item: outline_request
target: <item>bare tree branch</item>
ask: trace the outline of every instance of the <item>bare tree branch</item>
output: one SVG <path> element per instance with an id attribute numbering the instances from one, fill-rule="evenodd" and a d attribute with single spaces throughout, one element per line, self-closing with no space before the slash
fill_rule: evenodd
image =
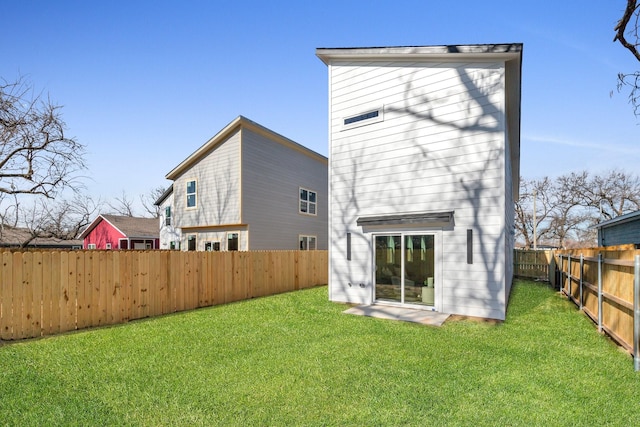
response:
<path id="1" fill-rule="evenodd" d="M 107 203 L 107 207 L 111 209 L 111 213 L 117 215 L 133 217 L 135 216 L 134 211 L 134 200 L 128 197 L 124 189 L 120 196 L 115 198 L 114 201 Z"/>
<path id="2" fill-rule="evenodd" d="M 41 95 L 34 95 L 30 84 L 21 78 L 12 83 L 0 78 L 0 193 L 16 195 L 29 194 L 53 198 L 66 188 L 77 188 L 81 185 L 76 180 L 76 173 L 85 168 L 84 157 L 85 151 L 83 145 L 65 135 L 66 126 L 61 117 L 61 107 L 52 103 L 48 96 L 45 100 Z"/>
<path id="3" fill-rule="evenodd" d="M 613 40 L 614 42 L 618 41 L 623 47 L 630 51 L 635 58 L 640 62 L 640 54 L 638 47 L 640 43 L 640 39 L 638 35 L 638 26 L 640 14 L 640 5 L 638 1 L 634 0 L 628 0 L 623 15 L 614 28 L 616 34 Z M 632 105 L 636 116 L 640 116 L 640 72 L 631 73 L 618 73 L 618 81 L 617 88 L 620 93 L 624 87 L 630 87 L 629 101 Z M 633 41 L 628 40 L 627 35 L 633 39 Z M 633 22 L 630 28 L 630 23 L 633 19 Z"/>
<path id="4" fill-rule="evenodd" d="M 158 218 L 160 214 L 160 207 L 154 204 L 164 193 L 166 189 L 163 187 L 155 187 L 146 194 L 140 195 L 140 199 L 144 209 L 147 215 L 154 218 Z"/>
<path id="5" fill-rule="evenodd" d="M 637 30 L 638 16 L 636 12 L 639 7 L 637 0 L 628 0 L 625 10 L 622 17 L 618 22 L 614 29 L 616 32 L 613 42 L 618 41 L 633 54 L 636 59 L 640 62 L 640 54 L 637 49 L 638 47 L 638 35 Z M 626 33 L 629 22 L 634 15 L 636 15 L 635 22 L 635 26 L 632 34 L 636 39 L 635 44 L 627 41 L 625 33 Z"/>

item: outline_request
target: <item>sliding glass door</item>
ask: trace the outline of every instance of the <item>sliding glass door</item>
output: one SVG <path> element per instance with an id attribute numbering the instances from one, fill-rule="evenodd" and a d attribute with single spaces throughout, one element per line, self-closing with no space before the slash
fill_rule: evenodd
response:
<path id="1" fill-rule="evenodd" d="M 435 273 L 435 236 L 431 234 L 411 234 L 400 233 L 392 235 L 378 235 L 374 236 L 375 244 L 375 297 L 376 301 L 382 301 L 433 306 L 436 280 Z"/>

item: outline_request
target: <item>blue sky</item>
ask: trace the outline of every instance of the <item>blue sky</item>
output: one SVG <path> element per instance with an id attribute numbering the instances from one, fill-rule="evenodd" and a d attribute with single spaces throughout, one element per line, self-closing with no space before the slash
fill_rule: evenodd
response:
<path id="1" fill-rule="evenodd" d="M 616 92 L 616 73 L 637 71 L 640 64 L 614 40 L 614 27 L 624 7 L 625 0 L 579 2 L 459 1 L 454 3 L 439 0 L 403 1 L 242 1 L 18 1 L 0 0 L 2 9 L 0 77 L 10 81 L 21 75 L 28 77 L 36 89 L 48 93 L 53 101 L 62 105 L 69 134 L 88 147 L 88 193 L 109 201 L 125 192 L 132 198 L 168 183 L 163 176 L 239 114 L 245 116 L 320 153 L 327 156 L 327 68 L 315 55 L 316 47 L 349 47 L 495 43 L 523 42 L 521 175 L 525 178 L 552 176 L 585 169 L 595 172 L 618 168 L 635 173 L 640 162 L 640 149 L 637 143 L 640 120 L 634 117 L 625 93 Z"/>

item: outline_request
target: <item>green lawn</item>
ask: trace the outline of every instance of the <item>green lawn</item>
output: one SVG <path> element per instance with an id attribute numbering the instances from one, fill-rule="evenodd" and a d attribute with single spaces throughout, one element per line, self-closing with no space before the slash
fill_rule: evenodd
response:
<path id="1" fill-rule="evenodd" d="M 327 287 L 313 289 L 130 323 L 125 325 L 0 346 L 0 425 L 144 425 L 148 426 L 205 425 L 356 425 L 459 425 L 524 426 L 541 425 L 640 425 L 640 374 L 634 372 L 631 357 L 598 333 L 591 322 L 546 285 L 518 281 L 513 290 L 507 321 L 499 325 L 469 321 L 448 322 L 440 328 L 340 314 L 347 307 L 327 301 Z"/>

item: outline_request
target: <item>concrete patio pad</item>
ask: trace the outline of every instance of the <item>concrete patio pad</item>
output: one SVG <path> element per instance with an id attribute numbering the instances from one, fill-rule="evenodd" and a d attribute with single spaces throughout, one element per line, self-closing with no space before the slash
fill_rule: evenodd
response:
<path id="1" fill-rule="evenodd" d="M 433 326 L 441 326 L 448 318 L 450 314 L 439 313 L 439 312 L 381 305 L 359 305 L 348 309 L 342 313 L 366 316 L 384 319 L 405 321 L 423 324 Z"/>

